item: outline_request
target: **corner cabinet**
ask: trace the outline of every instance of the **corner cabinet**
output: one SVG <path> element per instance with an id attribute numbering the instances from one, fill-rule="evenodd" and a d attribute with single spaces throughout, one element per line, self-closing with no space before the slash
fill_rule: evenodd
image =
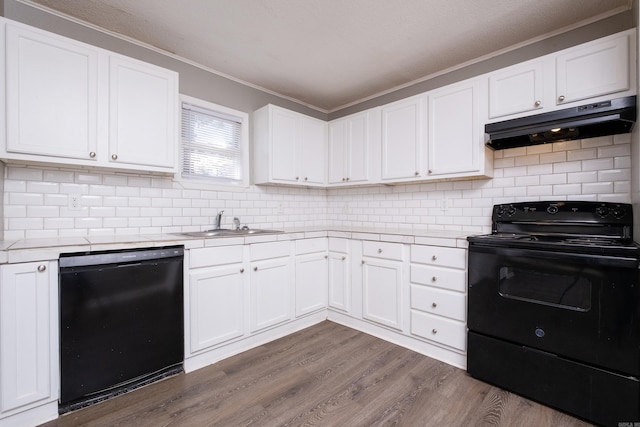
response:
<path id="1" fill-rule="evenodd" d="M 43 262 L 39 263 L 7 264 L 0 267 L 0 424 L 7 423 L 17 425 L 36 425 L 56 417 L 59 382 L 58 353 L 58 313 L 57 262 Z"/>
<path id="2" fill-rule="evenodd" d="M 177 73 L 54 34 L 0 18 L 0 39 L 4 39 L 2 56 L 5 86 L 6 133 L 0 146 L 0 158 L 10 161 L 50 163 L 174 173 L 177 169 L 178 127 L 179 110 Z"/>
<path id="3" fill-rule="evenodd" d="M 328 160 L 328 185 L 333 186 L 375 183 L 379 181 L 379 168 L 374 167 L 380 162 L 380 108 L 375 108 L 338 119 L 329 122 Z"/>
<path id="4" fill-rule="evenodd" d="M 327 182 L 327 122 L 270 104 L 253 112 L 253 148 L 254 184 L 281 184 L 324 187 Z"/>

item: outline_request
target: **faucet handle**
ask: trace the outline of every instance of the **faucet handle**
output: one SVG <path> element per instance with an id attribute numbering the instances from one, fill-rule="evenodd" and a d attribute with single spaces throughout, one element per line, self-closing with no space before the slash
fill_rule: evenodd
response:
<path id="1" fill-rule="evenodd" d="M 240 228 L 240 221 L 238 217 L 234 217 L 233 219 L 234 229 L 239 230 Z"/>

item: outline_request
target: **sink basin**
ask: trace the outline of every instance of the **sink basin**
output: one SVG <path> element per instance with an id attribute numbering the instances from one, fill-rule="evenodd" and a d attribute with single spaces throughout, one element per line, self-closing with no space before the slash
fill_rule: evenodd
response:
<path id="1" fill-rule="evenodd" d="M 283 233 L 283 231 L 276 230 L 258 229 L 242 229 L 238 230 L 226 229 L 219 229 L 215 230 L 210 230 L 193 232 L 175 233 L 182 236 L 208 238 L 218 237 L 239 236 L 253 235 L 268 234 Z"/>

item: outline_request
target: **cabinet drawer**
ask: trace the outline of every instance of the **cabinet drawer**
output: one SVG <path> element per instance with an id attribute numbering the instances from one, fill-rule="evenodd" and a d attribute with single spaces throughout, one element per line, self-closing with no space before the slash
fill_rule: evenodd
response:
<path id="1" fill-rule="evenodd" d="M 349 249 L 349 241 L 348 239 L 338 238 L 329 238 L 329 243 L 328 243 L 330 252 L 331 251 L 336 252 L 348 253 Z"/>
<path id="2" fill-rule="evenodd" d="M 466 330 L 465 323 L 412 310 L 411 317 L 411 333 L 415 335 L 431 341 L 437 342 L 462 351 L 466 351 Z"/>
<path id="3" fill-rule="evenodd" d="M 411 264 L 411 282 L 413 283 L 437 287 L 439 288 L 462 292 L 466 292 L 466 274 L 465 270 L 461 270 L 448 268 L 444 268 L 415 264 Z"/>
<path id="4" fill-rule="evenodd" d="M 411 284 L 411 308 L 433 314 L 447 317 L 455 320 L 466 321 L 466 313 L 465 294 L 461 293 L 438 289 L 426 286 Z"/>
<path id="5" fill-rule="evenodd" d="M 466 269 L 466 249 L 452 248 L 435 246 L 417 245 L 412 245 L 411 250 L 411 262 L 425 264 L 462 269 Z"/>
<path id="6" fill-rule="evenodd" d="M 396 243 L 381 242 L 363 241 L 363 254 L 364 256 L 388 259 L 401 260 L 403 259 L 402 250 L 403 252 L 403 245 Z"/>
<path id="7" fill-rule="evenodd" d="M 236 263 L 242 263 L 243 259 L 243 245 L 238 245 L 236 246 L 226 246 L 206 248 L 190 249 L 190 268 L 196 268 L 229 264 Z"/>
<path id="8" fill-rule="evenodd" d="M 282 241 L 280 242 L 273 242 L 252 244 L 250 251 L 251 255 L 250 256 L 251 261 L 276 258 L 281 257 L 286 257 L 290 256 L 290 242 L 286 241 Z"/>
<path id="9" fill-rule="evenodd" d="M 322 252 L 327 250 L 327 238 L 313 238 L 311 239 L 307 239 L 299 240 L 295 241 L 295 251 L 296 255 L 311 253 Z"/>

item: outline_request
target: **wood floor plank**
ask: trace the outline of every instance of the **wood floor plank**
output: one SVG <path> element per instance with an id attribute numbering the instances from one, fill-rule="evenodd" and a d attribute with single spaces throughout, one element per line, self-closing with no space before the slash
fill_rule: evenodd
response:
<path id="1" fill-rule="evenodd" d="M 65 415 L 41 427 L 110 426 L 140 427 L 175 426 L 350 426 L 459 426 L 586 427 L 588 423 L 472 378 L 462 370 L 344 326 L 327 321 L 188 374 L 181 374 L 93 406 Z"/>

